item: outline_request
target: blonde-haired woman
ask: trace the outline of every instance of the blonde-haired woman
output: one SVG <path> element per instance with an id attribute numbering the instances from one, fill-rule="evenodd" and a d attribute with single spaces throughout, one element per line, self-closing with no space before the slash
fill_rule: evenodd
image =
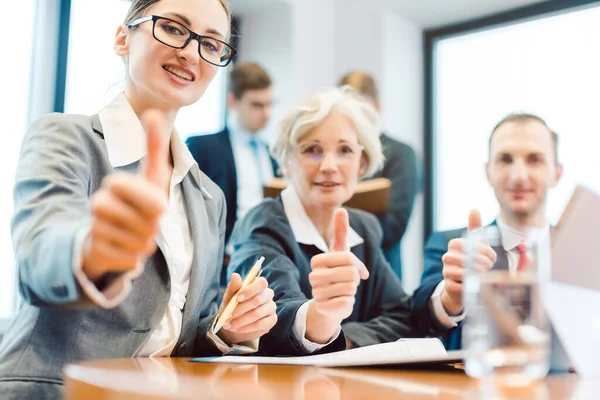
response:
<path id="1" fill-rule="evenodd" d="M 375 217 L 363 211 L 342 208 L 342 204 L 352 197 L 358 180 L 373 173 L 381 166 L 383 159 L 379 137 L 380 132 L 378 116 L 374 108 L 348 87 L 331 89 L 315 95 L 289 113 L 280 124 L 272 151 L 290 184 L 277 199 L 269 199 L 252 209 L 235 230 L 233 237 L 234 252 L 228 271 L 245 273 L 259 256 L 265 256 L 264 274 L 275 293 L 279 323 L 265 336 L 263 344 L 267 353 L 292 355 L 331 351 L 392 341 L 405 337 L 414 337 L 444 332 L 431 314 L 416 317 L 410 311 L 410 297 L 405 294 L 398 279 L 384 259 L 381 249 L 382 231 Z"/>

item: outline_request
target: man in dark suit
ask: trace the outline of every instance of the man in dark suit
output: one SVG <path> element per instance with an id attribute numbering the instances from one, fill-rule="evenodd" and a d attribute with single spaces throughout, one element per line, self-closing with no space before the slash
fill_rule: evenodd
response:
<path id="1" fill-rule="evenodd" d="M 549 224 L 546 218 L 546 202 L 548 191 L 557 184 L 562 174 L 562 166 L 558 161 L 558 137 L 541 118 L 531 114 L 511 114 L 500 121 L 492 131 L 489 141 L 489 159 L 486 165 L 487 180 L 494 191 L 500 207 L 500 213 L 492 224 L 497 226 L 501 238 L 495 247 L 486 246 L 482 248 L 478 267 L 485 269 L 505 269 L 516 271 L 526 243 L 537 243 L 539 254 L 549 254 Z M 420 286 L 413 294 L 413 308 L 420 310 L 432 309 L 447 327 L 457 326 L 464 317 L 462 298 L 465 254 L 463 250 L 465 228 L 451 231 L 435 233 L 429 238 L 425 248 L 424 270 Z M 446 347 L 450 350 L 461 348 L 461 331 L 460 326 L 444 338 Z M 481 218 L 478 212 L 472 211 L 469 217 L 468 229 L 481 228 Z"/>
<path id="2" fill-rule="evenodd" d="M 236 221 L 242 218 L 248 210 L 263 200 L 263 185 L 278 175 L 278 166 L 270 156 L 267 146 L 260 140 L 259 135 L 270 119 L 272 99 L 272 82 L 267 72 L 256 63 L 237 63 L 232 69 L 229 80 L 229 90 L 227 98 L 228 109 L 232 112 L 231 122 L 223 131 L 213 134 L 190 137 L 186 142 L 201 171 L 210 177 L 224 192 L 227 206 L 226 230 L 225 243 L 229 240 Z"/>
<path id="3" fill-rule="evenodd" d="M 401 249 L 401 240 L 407 228 L 415 197 L 419 189 L 419 177 L 416 156 L 412 148 L 408 145 L 393 139 L 383 132 L 380 137 L 385 160 L 383 168 L 371 178 L 384 177 L 392 181 L 388 212 L 377 216 L 383 231 L 383 238 L 382 247 L 387 260 L 398 277 L 402 278 Z M 360 71 L 355 71 L 348 74 L 341 79 L 339 86 L 348 85 L 353 87 L 375 106 L 379 112 L 381 108 L 378 89 L 374 80 L 370 75 Z"/>

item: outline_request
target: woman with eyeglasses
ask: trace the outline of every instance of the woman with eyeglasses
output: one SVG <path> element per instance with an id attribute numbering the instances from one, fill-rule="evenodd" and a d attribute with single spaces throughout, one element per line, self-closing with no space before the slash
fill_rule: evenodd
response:
<path id="1" fill-rule="evenodd" d="M 219 332 L 214 333 L 225 222 L 225 206 L 222 192 L 202 173 L 172 126 L 179 109 L 200 99 L 219 68 L 227 66 L 236 52 L 230 45 L 230 12 L 225 0 L 134 0 L 123 25 L 117 29 L 114 45 L 115 53 L 123 59 L 126 70 L 125 91 L 94 116 L 51 114 L 35 122 L 24 136 L 14 190 L 15 212 L 12 224 L 12 235 L 23 304 L 0 345 L 0 399 L 61 398 L 62 369 L 68 362 L 106 358 L 159 356 L 197 356 L 256 352 L 259 338 L 274 326 L 276 319 L 273 293 L 264 277 L 257 279 L 238 296 L 239 304 L 232 317 Z M 221 305 L 226 304 L 242 283 L 238 274 L 232 277 Z"/>
<path id="2" fill-rule="evenodd" d="M 249 211 L 233 233 L 234 252 L 227 272 L 245 273 L 259 254 L 266 257 L 263 271 L 275 293 L 278 323 L 263 339 L 268 353 L 293 355 L 344 349 L 393 341 L 403 337 L 419 337 L 427 334 L 436 335 L 447 331 L 435 319 L 434 314 L 414 315 L 410 308 L 410 298 L 404 292 L 400 282 L 385 260 L 381 249 L 382 231 L 375 216 L 359 210 L 341 208 L 353 195 L 358 180 L 375 172 L 383 163 L 378 116 L 374 108 L 348 87 L 331 89 L 313 96 L 290 112 L 280 123 L 272 151 L 288 181 L 288 187 L 275 199 L 268 199 Z M 301 321 L 304 325 L 303 337 L 294 328 Z"/>

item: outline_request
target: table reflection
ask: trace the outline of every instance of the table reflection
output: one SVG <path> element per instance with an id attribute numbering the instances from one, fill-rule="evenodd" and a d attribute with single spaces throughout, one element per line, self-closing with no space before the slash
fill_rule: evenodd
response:
<path id="1" fill-rule="evenodd" d="M 128 399 L 183 399 L 194 398 L 217 399 L 255 399 L 330 400 L 376 398 L 431 399 L 523 399 L 544 400 L 585 399 L 585 393 L 597 392 L 600 386 L 597 382 L 584 385 L 575 375 L 552 376 L 530 387 L 515 389 L 499 387 L 493 383 L 468 378 L 461 370 L 447 371 L 420 371 L 400 369 L 317 368 L 313 367 L 240 364 L 219 364 L 193 363 L 185 359 L 155 358 L 139 359 L 111 360 L 83 363 L 71 365 L 65 371 L 67 399 L 81 398 L 82 394 L 101 393 L 111 396 L 95 398 Z"/>

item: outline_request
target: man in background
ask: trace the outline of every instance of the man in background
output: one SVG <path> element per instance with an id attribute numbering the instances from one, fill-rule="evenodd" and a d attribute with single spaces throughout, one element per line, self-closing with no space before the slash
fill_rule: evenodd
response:
<path id="1" fill-rule="evenodd" d="M 383 241 L 382 245 L 385 256 L 394 271 L 401 280 L 402 275 L 401 252 L 401 240 L 406 230 L 412 210 L 415 197 L 419 189 L 419 177 L 416 157 L 412 148 L 406 144 L 395 140 L 384 133 L 380 136 L 385 162 L 382 169 L 371 178 L 385 177 L 391 181 L 391 188 L 388 212 L 377 216 L 383 231 Z M 381 109 L 378 90 L 374 79 L 369 75 L 360 71 L 354 71 L 341 78 L 339 86 L 348 85 L 353 87 L 367 99 L 379 112 Z"/>
<path id="2" fill-rule="evenodd" d="M 264 142 L 260 140 L 259 135 L 269 122 L 273 98 L 271 78 L 264 68 L 255 63 L 236 63 L 230 72 L 227 100 L 228 109 L 231 113 L 230 123 L 220 133 L 190 137 L 186 142 L 191 153 L 202 171 L 212 179 L 223 191 L 226 199 L 227 210 L 225 243 L 227 244 L 237 220 L 241 219 L 249 209 L 263 200 L 263 185 L 278 175 L 278 167 L 275 161 L 270 157 L 268 149 Z M 225 283 L 224 277 L 225 271 L 224 267 L 221 282 Z"/>
<path id="3" fill-rule="evenodd" d="M 500 213 L 492 225 L 498 226 L 501 243 L 494 247 L 486 246 L 477 258 L 478 266 L 484 270 L 493 269 L 507 269 L 513 273 L 517 271 L 520 260 L 526 261 L 526 243 L 538 243 L 540 254 L 550 254 L 549 241 L 550 226 L 546 218 L 546 201 L 549 190 L 556 186 L 562 174 L 563 167 L 558 161 L 558 137 L 540 117 L 530 114 L 511 114 L 500 121 L 492 131 L 489 141 L 489 159 L 486 165 L 487 180 L 493 189 L 500 207 Z M 413 293 L 413 307 L 424 311 L 433 310 L 439 320 L 448 328 L 454 327 L 465 318 L 462 299 L 465 256 L 463 235 L 465 228 L 432 234 L 425 247 L 424 268 L 420 287 Z M 461 325 L 444 338 L 444 343 L 449 351 L 461 348 Z M 468 230 L 481 227 L 481 218 L 478 212 L 470 212 Z"/>

